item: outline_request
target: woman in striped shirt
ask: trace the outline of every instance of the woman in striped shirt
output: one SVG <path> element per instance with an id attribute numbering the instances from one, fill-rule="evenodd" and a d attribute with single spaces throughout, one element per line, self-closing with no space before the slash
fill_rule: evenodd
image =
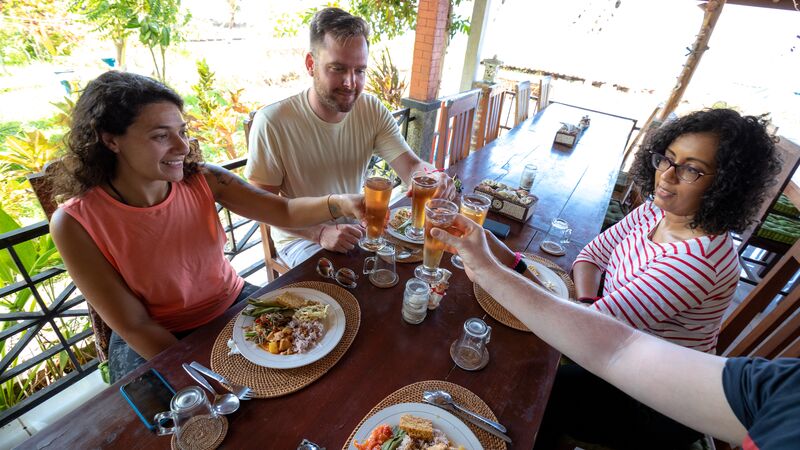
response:
<path id="1" fill-rule="evenodd" d="M 772 140 L 756 116 L 743 117 L 733 110 L 718 109 L 695 112 L 664 125 L 653 134 L 638 152 L 631 172 L 640 191 L 649 200 L 591 242 L 580 252 L 573 266 L 573 274 L 579 299 L 629 325 L 688 348 L 713 353 L 722 317 L 736 290 L 740 268 L 730 232 L 742 232 L 753 220 L 780 165 Z M 576 365 L 561 366 L 549 403 L 536 449 L 551 448 L 556 437 L 563 432 L 579 440 L 622 448 L 641 448 L 643 441 L 650 447 L 679 448 L 696 440 L 700 434 L 650 409 Z M 576 420 L 576 415 L 593 418 L 589 421 Z M 603 290 L 598 292 L 604 275 Z"/>

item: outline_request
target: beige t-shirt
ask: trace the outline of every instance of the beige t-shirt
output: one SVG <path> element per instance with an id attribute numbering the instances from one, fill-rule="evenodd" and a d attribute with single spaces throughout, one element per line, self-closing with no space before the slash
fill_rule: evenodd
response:
<path id="1" fill-rule="evenodd" d="M 279 187 L 282 195 L 289 198 L 345 193 L 358 193 L 362 191 L 364 173 L 372 155 L 377 154 L 389 163 L 410 149 L 390 112 L 376 97 L 365 93 L 360 95 L 351 111 L 338 123 L 329 123 L 322 120 L 310 108 L 308 90 L 263 108 L 255 114 L 249 139 L 249 157 L 244 173 L 247 178 L 262 184 Z M 297 238 L 275 228 L 271 228 L 277 250 Z"/>

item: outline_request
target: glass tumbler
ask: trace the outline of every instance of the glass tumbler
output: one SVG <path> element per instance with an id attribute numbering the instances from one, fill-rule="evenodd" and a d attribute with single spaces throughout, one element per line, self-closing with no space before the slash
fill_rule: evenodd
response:
<path id="1" fill-rule="evenodd" d="M 423 280 L 416 278 L 411 278 L 406 284 L 403 300 L 402 311 L 402 316 L 405 321 L 412 324 L 419 324 L 424 320 L 427 314 L 427 308 L 430 292 L 430 285 Z"/>
<path id="2" fill-rule="evenodd" d="M 377 251 L 375 256 L 367 257 L 364 261 L 364 265 L 363 274 L 369 275 L 368 279 L 374 285 L 380 288 L 386 288 L 391 287 L 397 284 L 399 277 L 396 272 L 395 257 L 396 251 L 394 245 L 387 243 L 382 248 Z"/>
<path id="3" fill-rule="evenodd" d="M 523 169 L 520 180 L 519 187 L 524 190 L 530 191 L 534 182 L 538 171 L 538 167 L 534 164 L 526 164 Z"/>
<path id="4" fill-rule="evenodd" d="M 566 252 L 566 245 L 570 242 L 570 238 L 572 231 L 567 221 L 560 218 L 555 218 L 551 223 L 551 225 L 545 237 L 541 243 L 540 248 L 547 253 L 558 256 L 564 255 Z"/>
<path id="5" fill-rule="evenodd" d="M 467 370 L 479 370 L 487 365 L 489 358 L 489 353 L 486 345 L 490 342 L 491 328 L 482 320 L 478 318 L 471 318 L 464 322 L 462 334 L 459 339 L 453 342 L 450 349 L 450 353 L 453 360 L 460 368 Z"/>
<path id="6" fill-rule="evenodd" d="M 179 443 L 181 441 L 182 433 L 193 423 L 202 420 L 216 419 L 218 417 L 211 405 L 203 390 L 199 387 L 195 386 L 191 386 L 178 391 L 173 397 L 170 403 L 170 411 L 162 412 L 157 414 L 154 419 L 156 426 L 158 435 L 166 435 L 175 434 Z M 165 427 L 161 424 L 172 420 L 173 427 Z"/>

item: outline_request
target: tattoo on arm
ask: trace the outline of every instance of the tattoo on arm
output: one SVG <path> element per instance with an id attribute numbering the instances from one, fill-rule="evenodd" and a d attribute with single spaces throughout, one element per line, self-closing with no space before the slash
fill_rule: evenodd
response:
<path id="1" fill-rule="evenodd" d="M 328 208 L 330 213 L 333 218 L 341 217 L 343 215 L 341 211 L 341 209 L 338 204 L 330 202 L 331 198 L 329 196 L 328 203 Z"/>
<path id="2" fill-rule="evenodd" d="M 237 182 L 241 184 L 245 183 L 240 178 L 232 174 L 228 171 L 224 169 L 218 167 L 212 166 L 206 166 L 206 167 L 220 185 L 224 186 L 228 186 L 233 182 Z"/>

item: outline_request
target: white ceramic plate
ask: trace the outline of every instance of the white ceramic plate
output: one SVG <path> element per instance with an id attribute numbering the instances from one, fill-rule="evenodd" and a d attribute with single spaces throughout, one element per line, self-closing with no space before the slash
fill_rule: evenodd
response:
<path id="1" fill-rule="evenodd" d="M 565 299 L 569 299 L 569 289 L 563 280 L 552 270 L 540 263 L 526 258 L 525 261 L 529 268 L 534 267 L 539 274 L 542 280 L 553 283 L 554 289 L 553 293 L 558 296 Z"/>
<path id="2" fill-rule="evenodd" d="M 244 334 L 244 327 L 252 325 L 256 318 L 240 314 L 234 324 L 233 331 L 233 339 L 242 355 L 251 362 L 258 365 L 271 368 L 284 369 L 300 367 L 310 364 L 326 356 L 338 343 L 344 334 L 345 326 L 345 314 L 340 305 L 330 296 L 317 290 L 306 288 L 289 288 L 272 291 L 259 298 L 265 300 L 275 297 L 284 292 L 290 292 L 321 303 L 329 305 L 327 317 L 323 322 L 324 334 L 314 347 L 306 353 L 289 355 L 274 355 L 263 349 L 253 342 L 245 339 Z"/>
<path id="3" fill-rule="evenodd" d="M 419 240 L 414 240 L 410 238 L 404 234 L 397 231 L 390 225 L 387 225 L 386 229 L 387 233 L 394 237 L 403 241 L 416 244 L 424 244 L 424 237 Z M 405 207 L 399 207 L 391 210 L 390 215 L 390 223 L 398 211 L 404 209 L 410 210 L 412 207 L 407 206 Z"/>
<path id="4" fill-rule="evenodd" d="M 461 419 L 438 407 L 422 403 L 402 403 L 391 406 L 379 411 L 365 421 L 355 434 L 355 439 L 360 443 L 366 440 L 374 428 L 382 424 L 386 424 L 392 427 L 398 425 L 402 415 L 409 414 L 431 420 L 434 427 L 442 431 L 449 439 L 452 447 L 462 446 L 468 450 L 482 450 L 482 446 L 474 434 Z M 355 450 L 355 446 L 350 441 L 348 449 Z"/>

